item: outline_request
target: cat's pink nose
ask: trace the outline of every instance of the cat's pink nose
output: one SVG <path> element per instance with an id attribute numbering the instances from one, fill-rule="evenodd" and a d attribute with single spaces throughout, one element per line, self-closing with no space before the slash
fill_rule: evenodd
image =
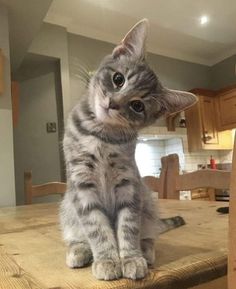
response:
<path id="1" fill-rule="evenodd" d="M 120 107 L 115 101 L 111 100 L 110 99 L 109 105 L 109 109 L 111 109 L 118 110 Z"/>

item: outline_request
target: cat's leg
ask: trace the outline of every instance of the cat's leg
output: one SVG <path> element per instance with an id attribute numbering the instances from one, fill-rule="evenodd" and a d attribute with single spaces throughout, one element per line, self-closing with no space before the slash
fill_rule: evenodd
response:
<path id="1" fill-rule="evenodd" d="M 92 262 L 92 252 L 90 246 L 84 233 L 77 214 L 75 208 L 68 198 L 65 198 L 62 203 L 60 213 L 61 224 L 64 241 L 66 242 L 68 248 L 66 255 L 66 262 L 67 266 L 71 268 L 75 268 L 82 267 Z"/>
<path id="2" fill-rule="evenodd" d="M 121 183 L 116 186 L 117 202 L 117 222 L 116 226 L 117 230 L 117 238 L 118 242 L 119 250 L 122 266 L 123 277 L 134 279 L 139 279 L 144 277 L 148 273 L 147 263 L 145 259 L 142 254 L 141 245 L 141 241 L 140 237 L 141 233 L 141 195 L 136 192 L 136 186 L 132 184 L 132 181 L 121 181 Z"/>
<path id="3" fill-rule="evenodd" d="M 146 260 L 148 264 L 149 265 L 153 265 L 155 261 L 155 239 L 148 238 L 146 239 L 142 239 L 141 242 L 141 247 L 143 256 Z"/>
<path id="4" fill-rule="evenodd" d="M 121 208 L 118 215 L 117 226 L 117 236 L 119 245 L 119 249 L 122 265 L 123 277 L 134 279 L 139 279 L 145 277 L 148 271 L 147 267 L 147 263 L 145 259 L 142 254 L 140 243 L 140 216 L 139 212 L 130 206 Z"/>
<path id="5" fill-rule="evenodd" d="M 158 217 L 157 214 L 158 209 L 157 206 L 157 197 L 155 193 L 148 190 L 144 187 L 143 190 L 143 204 L 141 216 L 141 244 L 142 252 L 144 257 L 147 261 L 148 265 L 153 265 L 155 261 L 155 241 L 157 238 L 159 233 L 158 226 L 159 222 L 160 222 Z"/>
<path id="6" fill-rule="evenodd" d="M 92 251 L 94 261 L 92 265 L 92 271 L 94 276 L 98 279 L 111 280 L 120 278 L 122 274 L 120 260 L 118 252 L 117 243 L 114 232 L 101 204 L 98 198 L 97 192 L 93 190 L 92 186 L 86 188 L 85 184 L 83 184 L 84 189 L 78 192 L 74 200 L 74 205 L 76 209 L 77 213 L 85 235 Z"/>
<path id="7" fill-rule="evenodd" d="M 89 210 L 85 212 L 81 216 L 81 221 L 84 227 L 88 241 L 91 247 L 94 257 L 94 261 L 92 267 L 92 271 L 94 275 L 97 279 L 102 279 L 107 280 L 118 279 L 121 275 L 121 270 L 120 261 L 117 248 L 117 243 L 112 228 L 111 228 L 109 220 L 99 207 L 94 206 L 87 209 Z"/>

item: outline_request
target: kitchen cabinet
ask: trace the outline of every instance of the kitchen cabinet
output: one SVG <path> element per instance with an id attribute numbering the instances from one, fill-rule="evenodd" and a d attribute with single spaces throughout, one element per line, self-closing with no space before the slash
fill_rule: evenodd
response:
<path id="1" fill-rule="evenodd" d="M 215 189 L 213 188 L 200 188 L 192 190 L 191 191 L 191 199 L 194 200 L 205 200 L 209 201 L 207 200 L 215 201 Z"/>
<path id="2" fill-rule="evenodd" d="M 232 88 L 234 89 L 230 89 L 224 90 L 224 91 L 217 94 L 217 105 L 218 125 L 218 130 L 222 131 L 223 130 L 236 128 L 236 88 Z"/>
<path id="3" fill-rule="evenodd" d="M 202 89 L 197 89 L 190 91 L 197 95 L 199 99 L 198 103 L 190 108 L 185 112 L 186 122 L 188 141 L 189 151 L 191 152 L 203 150 L 219 150 L 232 149 L 233 145 L 232 137 L 232 133 L 230 130 L 222 131 L 218 131 L 217 111 L 216 107 L 217 105 L 217 100 L 215 92 L 210 90 Z"/>

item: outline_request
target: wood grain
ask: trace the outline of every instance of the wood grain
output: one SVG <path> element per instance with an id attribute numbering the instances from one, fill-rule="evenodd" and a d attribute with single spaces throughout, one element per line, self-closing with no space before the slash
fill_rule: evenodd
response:
<path id="1" fill-rule="evenodd" d="M 180 215 L 186 220 L 186 225 L 161 235 L 156 244 L 156 262 L 153 268 L 150 268 L 149 275 L 142 281 L 133 281 L 124 279 L 108 282 L 96 280 L 91 273 L 91 267 L 72 270 L 66 267 L 65 262 L 66 249 L 61 237 L 58 220 L 58 204 L 53 203 L 32 205 L 0 209 L 0 283 L 0 289 L 36 288 L 87 289 L 102 289 L 107 288 L 120 289 L 143 288 L 174 289 L 179 288 L 184 289 L 199 285 L 217 279 L 217 284 L 219 279 L 226 275 L 227 263 L 227 250 L 228 216 L 217 214 L 216 209 L 226 204 L 221 202 L 159 200 L 160 216 L 165 217 Z"/>
<path id="2" fill-rule="evenodd" d="M 225 275 L 224 277 L 214 280 L 210 282 L 207 282 L 207 283 L 192 287 L 191 289 L 225 289 L 229 288 L 227 286 L 227 279 Z"/>
<path id="3" fill-rule="evenodd" d="M 44 286 L 34 278 L 28 273 L 24 271 L 22 267 L 20 267 L 12 257 L 6 253 L 6 252 L 1 246 L 0 249 L 0 289 L 6 289 L 10 288 L 15 289 L 46 289 L 46 287 Z"/>

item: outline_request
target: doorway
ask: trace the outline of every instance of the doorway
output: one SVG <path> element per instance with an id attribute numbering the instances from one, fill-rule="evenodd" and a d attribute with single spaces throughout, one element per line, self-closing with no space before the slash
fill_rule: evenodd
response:
<path id="1" fill-rule="evenodd" d="M 59 59 L 28 53 L 14 77 L 19 85 L 18 118 L 14 128 L 14 147 L 15 169 L 16 191 L 16 202 L 18 206 L 24 204 L 24 171 L 32 170 L 33 179 L 33 183 L 37 184 L 54 181 L 64 181 L 65 179 L 63 155 L 61 147 L 64 129 L 63 116 L 63 109 L 60 73 L 60 64 Z M 46 201 L 55 200 L 54 196 L 46 197 L 41 201 Z"/>

